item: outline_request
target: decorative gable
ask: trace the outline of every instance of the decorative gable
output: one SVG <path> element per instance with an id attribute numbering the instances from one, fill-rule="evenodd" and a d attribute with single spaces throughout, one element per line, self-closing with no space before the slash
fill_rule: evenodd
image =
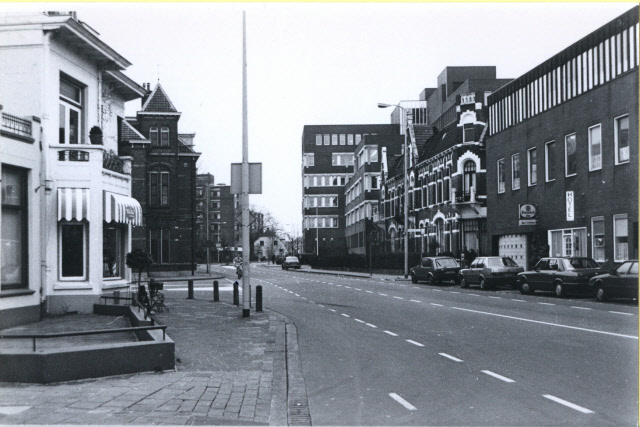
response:
<path id="1" fill-rule="evenodd" d="M 141 112 L 150 113 L 175 113 L 179 114 L 177 110 L 173 104 L 160 84 L 159 82 L 152 92 L 146 100 L 142 108 Z"/>

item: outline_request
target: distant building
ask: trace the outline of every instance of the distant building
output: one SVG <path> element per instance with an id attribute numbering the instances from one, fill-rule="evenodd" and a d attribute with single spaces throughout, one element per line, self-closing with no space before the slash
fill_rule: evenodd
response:
<path id="1" fill-rule="evenodd" d="M 487 142 L 487 203 L 489 218 L 488 229 L 494 254 L 509 255 L 524 267 L 529 260 L 545 256 L 587 256 L 606 266 L 638 256 L 638 10 L 636 6 L 547 60 L 489 96 L 490 116 L 490 130 Z"/>
<path id="2" fill-rule="evenodd" d="M 196 236 L 196 162 L 201 154 L 194 151 L 193 139 L 196 134 L 179 134 L 178 125 L 181 114 L 177 110 L 159 82 L 152 91 L 147 83 L 142 107 L 135 118 L 127 118 L 121 122 L 121 150 L 133 157 L 133 196 L 141 203 L 145 225 L 133 228 L 133 247 L 148 251 L 156 262 L 152 268 L 158 270 L 193 270 L 195 266 Z"/>
<path id="3" fill-rule="evenodd" d="M 119 133 L 126 102 L 142 97 L 148 92 L 121 72 L 132 64 L 100 39 L 95 30 L 78 20 L 74 12 L 47 12 L 40 14 L 1 17 L 0 84 L 1 102 L 9 108 L 2 115 L 0 157 L 2 173 L 2 236 L 0 304 L 0 327 L 37 320 L 40 313 L 91 312 L 103 293 L 129 289 L 130 274 L 125 265 L 125 254 L 131 250 L 132 227 L 142 225 L 142 211 L 139 203 L 131 197 L 132 185 L 131 158 L 119 148 Z"/>
<path id="4" fill-rule="evenodd" d="M 353 174 L 355 150 L 365 136 L 372 135 L 398 135 L 398 125 L 372 124 L 374 125 L 310 125 L 304 126 L 302 138 L 302 149 L 303 163 L 302 172 L 303 188 L 302 192 L 303 202 L 302 210 L 303 216 L 303 252 L 324 255 L 341 255 L 347 253 L 344 191 L 344 187 Z"/>

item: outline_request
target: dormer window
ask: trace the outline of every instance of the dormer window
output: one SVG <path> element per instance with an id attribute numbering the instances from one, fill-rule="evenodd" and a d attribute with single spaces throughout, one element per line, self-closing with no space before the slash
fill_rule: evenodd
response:
<path id="1" fill-rule="evenodd" d="M 161 144 L 159 144 L 163 147 L 168 147 L 169 145 L 169 128 L 167 127 L 162 127 L 161 130 Z"/>
<path id="2" fill-rule="evenodd" d="M 158 146 L 158 128 L 156 127 L 151 127 L 149 132 L 149 136 L 151 143 L 152 146 Z"/>

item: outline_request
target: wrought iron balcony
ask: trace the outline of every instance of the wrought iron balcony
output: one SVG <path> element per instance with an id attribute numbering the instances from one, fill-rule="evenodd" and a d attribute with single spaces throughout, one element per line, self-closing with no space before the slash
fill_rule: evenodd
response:
<path id="1" fill-rule="evenodd" d="M 60 161 L 89 162 L 89 152 L 85 151 L 77 150 L 59 150 L 58 153 L 58 160 Z"/>

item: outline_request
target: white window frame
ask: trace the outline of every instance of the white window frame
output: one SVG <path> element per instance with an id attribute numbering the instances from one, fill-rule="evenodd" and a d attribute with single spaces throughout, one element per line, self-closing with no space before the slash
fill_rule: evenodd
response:
<path id="1" fill-rule="evenodd" d="M 628 260 L 629 250 L 629 227 L 628 214 L 614 214 L 613 217 L 613 242 L 614 258 L 614 262 L 622 262 Z M 627 257 L 623 258 L 619 256 L 617 248 L 617 235 L 616 220 L 620 219 L 626 220 L 627 234 L 626 233 L 627 241 Z"/>
<path id="2" fill-rule="evenodd" d="M 577 160 L 576 163 L 576 170 L 573 174 L 568 174 L 568 157 L 567 142 L 568 138 L 573 136 L 575 139 L 576 145 L 576 149 L 574 155 L 577 155 L 577 135 L 576 133 L 572 133 L 565 136 L 564 152 L 565 164 L 564 173 L 565 171 L 565 177 L 569 177 L 576 176 L 577 174 Z"/>
<path id="3" fill-rule="evenodd" d="M 520 158 L 520 153 L 517 153 L 512 155 L 511 173 L 512 177 L 512 190 L 519 190 L 520 188 L 521 175 Z M 517 157 L 518 161 L 518 175 L 517 180 L 516 182 L 515 171 L 515 167 L 514 169 L 515 162 L 514 162 Z M 517 181 L 517 186 L 516 184 Z"/>
<path id="4" fill-rule="evenodd" d="M 594 222 L 602 222 L 604 228 L 605 224 L 605 220 L 604 216 L 591 217 L 591 241 L 592 239 L 591 254 L 593 259 L 598 262 L 604 262 L 606 259 L 606 239 L 603 248 L 603 253 L 604 255 L 602 259 L 598 259 L 595 254 L 596 242 L 595 240 L 596 238 L 594 226 Z M 604 235 L 602 236 L 606 236 L 606 229 Z"/>
<path id="5" fill-rule="evenodd" d="M 555 139 L 554 141 L 550 141 L 545 143 L 545 182 L 551 182 L 555 181 L 555 178 L 549 178 L 549 166 L 550 168 L 549 159 L 549 146 L 552 144 L 555 144 Z M 554 150 L 556 146 L 554 145 Z M 556 156 L 557 158 L 557 154 L 556 152 Z"/>
<path id="6" fill-rule="evenodd" d="M 629 121 L 629 114 L 625 114 L 614 118 L 614 136 L 615 158 L 615 165 L 617 165 L 629 163 L 630 159 L 630 152 L 631 146 L 629 139 L 627 147 L 629 151 L 627 160 L 619 161 L 619 135 L 618 124 L 621 119 L 627 118 L 628 123 Z"/>
<path id="7" fill-rule="evenodd" d="M 538 164 L 537 160 L 538 156 L 537 155 L 537 150 L 536 153 L 536 160 L 535 164 L 536 168 L 536 182 L 532 184 L 532 170 L 531 165 L 532 167 L 531 158 L 531 152 L 537 149 L 535 148 L 537 147 L 533 147 L 527 150 L 527 172 L 528 186 L 530 187 L 535 186 L 537 185 L 538 177 L 538 171 L 537 164 Z"/>
<path id="8" fill-rule="evenodd" d="M 500 194 L 505 193 L 506 189 L 506 182 L 505 159 L 503 158 L 497 160 L 497 184 L 498 194 Z M 501 178 L 500 167 L 502 164 L 502 171 L 505 179 L 502 183 L 502 189 L 501 186 Z M 436 192 L 436 204 L 437 202 L 437 191 Z M 436 189 L 437 190 L 437 186 Z"/>
<path id="9" fill-rule="evenodd" d="M 603 157 L 603 149 L 602 132 L 602 128 L 601 124 L 597 124 L 588 128 L 588 143 L 589 165 L 589 171 L 596 171 L 602 169 Z M 592 140 L 592 130 L 597 128 L 598 130 L 599 128 L 600 140 L 599 146 L 600 150 L 599 157 L 600 155 L 600 166 L 593 166 Z"/>
<path id="10" fill-rule="evenodd" d="M 160 130 L 160 135 L 159 146 L 162 147 L 170 147 L 170 141 L 169 128 L 167 127 L 162 127 Z M 166 133 L 166 146 L 163 142 L 164 136 Z"/>
<path id="11" fill-rule="evenodd" d="M 316 134 L 316 146 L 321 146 L 323 138 L 322 139 L 322 134 Z"/>
<path id="12" fill-rule="evenodd" d="M 87 233 L 88 223 L 77 221 L 61 221 L 58 225 L 58 280 L 62 282 L 73 281 L 88 281 L 88 261 L 89 257 L 87 252 L 88 250 Z M 69 225 L 82 226 L 83 234 L 82 240 L 83 242 L 82 252 L 83 256 L 83 276 L 62 276 L 62 250 L 63 252 L 62 243 L 62 228 Z"/>

